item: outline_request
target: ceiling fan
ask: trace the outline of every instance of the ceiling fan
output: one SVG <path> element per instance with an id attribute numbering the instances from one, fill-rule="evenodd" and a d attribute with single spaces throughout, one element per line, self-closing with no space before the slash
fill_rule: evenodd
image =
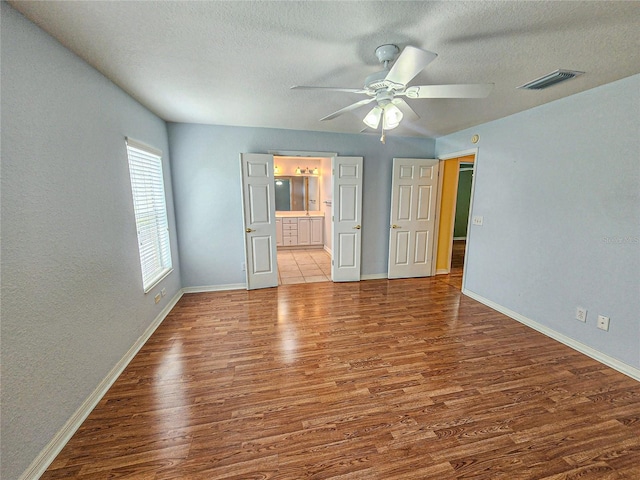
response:
<path id="1" fill-rule="evenodd" d="M 385 130 L 396 128 L 405 115 L 413 119 L 420 118 L 402 97 L 413 99 L 432 98 L 486 98 L 493 88 L 493 84 L 461 84 L 410 86 L 407 85 L 414 77 L 436 58 L 438 54 L 407 45 L 399 56 L 400 50 L 397 45 L 387 44 L 378 47 L 375 52 L 377 58 L 384 66 L 383 70 L 372 74 L 367 77 L 363 88 L 348 88 L 309 86 L 294 86 L 290 89 L 324 90 L 364 94 L 369 97 L 341 109 L 319 120 L 323 121 L 330 120 L 352 110 L 373 102 L 377 104 L 363 119 L 364 124 L 375 130 L 379 127 L 382 119 L 382 133 L 381 142 L 385 140 Z"/>

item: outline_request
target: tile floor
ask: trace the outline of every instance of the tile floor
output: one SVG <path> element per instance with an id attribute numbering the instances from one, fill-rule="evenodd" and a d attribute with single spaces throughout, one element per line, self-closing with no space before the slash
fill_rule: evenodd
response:
<path id="1" fill-rule="evenodd" d="M 277 256 L 279 285 L 321 282 L 331 281 L 331 256 L 323 249 L 277 249 Z M 465 249 L 465 241 L 454 241 L 451 269 L 450 274 L 437 276 L 438 279 L 459 289 L 461 289 L 462 271 Z"/>
<path id="2" fill-rule="evenodd" d="M 331 256 L 323 249 L 318 248 L 316 249 L 292 249 L 286 250 L 278 249 L 277 256 L 279 279 L 279 285 L 306 283 L 323 282 L 331 281 Z"/>

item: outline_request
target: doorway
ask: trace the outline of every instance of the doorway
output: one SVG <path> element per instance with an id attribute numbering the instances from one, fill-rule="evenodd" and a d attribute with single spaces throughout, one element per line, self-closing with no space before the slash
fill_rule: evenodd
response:
<path id="1" fill-rule="evenodd" d="M 277 238 L 276 244 L 278 273 L 278 285 L 282 285 L 331 281 L 331 265 L 332 255 L 330 238 L 332 234 L 331 211 L 331 157 L 324 157 L 274 155 L 274 166 Z"/>
<path id="2" fill-rule="evenodd" d="M 455 278 L 456 283 L 461 288 L 462 277 L 463 271 L 469 221 L 469 215 L 471 203 L 471 191 L 474 169 L 474 163 L 461 162 L 459 166 L 459 171 L 455 213 L 453 240 L 450 270 L 449 275 Z"/>
<path id="3" fill-rule="evenodd" d="M 442 170 L 441 183 L 441 194 L 439 216 L 438 245 L 436 264 L 436 275 L 439 275 L 439 279 L 463 291 L 464 285 L 464 265 L 468 244 L 467 237 L 469 221 L 469 214 L 471 207 L 476 151 L 472 151 L 440 158 Z"/>

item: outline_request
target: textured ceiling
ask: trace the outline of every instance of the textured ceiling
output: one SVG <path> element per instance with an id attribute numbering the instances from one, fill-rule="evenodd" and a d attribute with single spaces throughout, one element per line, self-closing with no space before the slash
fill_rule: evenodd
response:
<path id="1" fill-rule="evenodd" d="M 366 97 L 351 93 L 290 90 L 292 84 L 361 88 L 367 75 L 382 69 L 373 52 L 381 44 L 411 45 L 437 53 L 439 57 L 424 69 L 409 85 L 457 83 L 495 83 L 495 88 L 487 99 L 439 99 L 407 100 L 421 118 L 412 122 L 405 119 L 393 135 L 439 136 L 498 118 L 640 72 L 640 1 L 557 1 L 384 2 L 254 1 L 64 1 L 30 2 L 13 1 L 9 3 L 154 112 L 167 121 L 352 133 L 362 131 L 362 119 L 371 107 L 366 106 L 330 121 L 319 122 L 320 118 Z M 560 68 L 586 71 L 585 75 L 543 91 L 516 90 L 517 86 Z"/>

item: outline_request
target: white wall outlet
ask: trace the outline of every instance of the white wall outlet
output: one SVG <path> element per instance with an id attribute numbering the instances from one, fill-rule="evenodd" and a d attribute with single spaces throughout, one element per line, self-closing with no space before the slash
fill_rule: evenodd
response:
<path id="1" fill-rule="evenodd" d="M 166 288 L 162 288 L 161 292 L 161 296 L 164 297 L 166 294 Z"/>
<path id="2" fill-rule="evenodd" d="M 154 299 L 156 304 L 158 304 L 160 302 L 161 298 L 161 294 L 159 293 L 155 295 Z"/>
<path id="3" fill-rule="evenodd" d="M 483 216 L 474 215 L 472 218 L 472 224 L 475 225 L 479 225 L 479 226 L 483 225 Z"/>
<path id="4" fill-rule="evenodd" d="M 246 270 L 246 265 L 243 261 L 243 263 L 241 263 L 241 270 L 244 271 Z"/>
<path id="5" fill-rule="evenodd" d="M 602 315 L 598 315 L 597 324 L 598 328 L 607 332 L 609 328 L 610 318 Z"/>
<path id="6" fill-rule="evenodd" d="M 582 322 L 586 322 L 587 314 L 587 309 L 579 306 L 577 307 L 576 308 L 576 313 L 575 317 L 577 321 L 578 320 Z"/>

